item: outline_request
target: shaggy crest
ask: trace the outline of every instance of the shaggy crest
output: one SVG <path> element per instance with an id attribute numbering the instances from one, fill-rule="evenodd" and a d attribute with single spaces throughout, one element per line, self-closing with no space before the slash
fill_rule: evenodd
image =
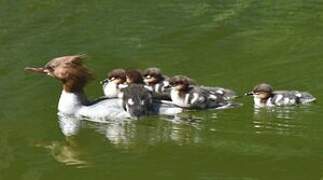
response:
<path id="1" fill-rule="evenodd" d="M 66 56 L 55 58 L 48 62 L 44 67 L 34 68 L 26 67 L 25 70 L 30 72 L 34 72 L 46 74 L 55 78 L 59 80 L 63 83 L 64 90 L 68 92 L 80 92 L 86 84 L 86 83 L 92 79 L 93 79 L 92 73 L 84 66 L 83 67 L 82 60 L 83 60 L 85 56 L 83 55 L 76 55 L 72 56 Z"/>

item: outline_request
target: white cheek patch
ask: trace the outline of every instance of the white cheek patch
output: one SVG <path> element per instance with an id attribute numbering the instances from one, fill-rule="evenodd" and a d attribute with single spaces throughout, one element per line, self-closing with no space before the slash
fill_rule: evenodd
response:
<path id="1" fill-rule="evenodd" d="M 129 98 L 131 99 L 128 99 L 127 103 L 132 106 L 133 104 L 134 106 L 134 103 L 133 99 Z"/>
<path id="2" fill-rule="evenodd" d="M 110 81 L 112 81 L 116 80 L 115 76 L 114 78 L 113 76 L 111 79 L 110 77 Z"/>
<path id="3" fill-rule="evenodd" d="M 258 94 L 257 94 L 252 95 L 256 98 L 261 99 L 260 95 Z"/>

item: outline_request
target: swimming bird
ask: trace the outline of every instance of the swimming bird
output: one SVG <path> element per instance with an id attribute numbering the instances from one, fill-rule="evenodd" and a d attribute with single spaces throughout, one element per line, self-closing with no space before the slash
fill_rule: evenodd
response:
<path id="1" fill-rule="evenodd" d="M 266 83 L 263 83 L 256 85 L 251 92 L 245 94 L 251 97 L 252 95 L 254 99 L 254 103 L 255 107 L 264 107 L 283 106 L 287 106 L 299 104 L 307 104 L 312 102 L 316 100 L 316 98 L 309 93 L 308 92 L 294 91 L 296 90 L 290 91 L 273 91 L 273 90 L 272 86 Z"/>
<path id="2" fill-rule="evenodd" d="M 143 73 L 145 83 L 149 88 L 152 92 L 160 94 L 167 92 L 168 93 L 170 92 L 169 83 L 169 82 L 166 77 L 162 74 L 160 69 L 155 67 L 151 67 L 144 70 L 144 75 Z"/>
<path id="3" fill-rule="evenodd" d="M 117 98 L 120 93 L 120 89 L 121 89 L 127 86 L 125 83 L 126 83 L 126 71 L 123 69 L 113 69 L 112 71 L 107 74 L 107 79 L 103 80 L 101 83 L 103 87 L 104 96 L 110 98 Z"/>
<path id="4" fill-rule="evenodd" d="M 176 75 L 178 76 L 171 77 L 169 81 L 171 87 L 171 98 L 172 102 L 178 106 L 183 108 L 196 109 L 218 108 L 223 107 L 230 106 L 230 102 L 225 99 L 222 94 L 213 94 L 211 93 L 207 90 L 195 85 L 194 84 L 193 80 L 186 76 L 180 75 Z"/>
<path id="5" fill-rule="evenodd" d="M 121 94 L 120 96 L 122 99 L 124 109 L 128 112 L 133 116 L 139 117 L 142 116 L 152 114 L 153 108 L 153 101 L 151 92 L 146 88 L 145 89 L 143 78 L 141 74 L 138 70 L 127 70 L 125 73 L 126 78 L 127 86 L 121 89 Z"/>
<path id="6" fill-rule="evenodd" d="M 144 74 L 144 80 L 149 89 L 153 92 L 154 97 L 160 98 L 161 99 L 170 100 L 170 91 L 169 78 L 166 76 L 162 74 L 160 69 L 155 67 L 151 67 L 153 68 L 149 68 L 145 69 Z M 236 93 L 232 90 L 220 87 L 202 86 L 204 85 L 200 86 L 201 89 L 206 90 L 211 94 L 219 95 L 228 100 L 232 99 L 236 97 Z"/>
<path id="7" fill-rule="evenodd" d="M 74 55 L 68 56 L 58 57 L 51 60 L 43 67 L 26 67 L 24 71 L 46 74 L 60 81 L 63 85 L 63 89 L 60 96 L 58 104 L 58 108 L 59 114 L 67 115 L 71 115 L 77 117 L 84 117 L 92 119 L 97 119 L 104 118 L 111 119 L 128 118 L 132 116 L 129 113 L 123 109 L 120 100 L 116 98 L 112 99 L 101 99 L 92 102 L 88 100 L 84 92 L 84 88 L 87 83 L 92 79 L 92 74 L 87 67 L 84 66 L 82 62 L 85 56 L 82 55 Z"/>

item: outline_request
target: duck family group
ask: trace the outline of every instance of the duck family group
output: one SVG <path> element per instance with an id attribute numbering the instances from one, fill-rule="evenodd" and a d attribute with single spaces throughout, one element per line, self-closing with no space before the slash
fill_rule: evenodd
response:
<path id="1" fill-rule="evenodd" d="M 121 118 L 136 117 L 153 114 L 176 114 L 188 109 L 196 109 L 225 108 L 233 106 L 236 95 L 233 90 L 219 87 L 200 86 L 195 84 L 193 80 L 186 76 L 178 75 L 171 77 L 164 76 L 157 67 L 148 68 L 143 71 L 133 70 L 115 69 L 109 72 L 106 79 L 100 82 L 102 83 L 104 96 L 94 101 L 90 101 L 87 99 L 83 89 L 88 81 L 92 79 L 92 73 L 81 63 L 85 56 L 80 55 L 66 56 L 51 59 L 45 66 L 36 68 L 26 67 L 26 71 L 46 74 L 59 80 L 64 85 L 58 105 L 58 109 L 60 113 L 81 117 L 96 118 Z M 253 97 L 254 101 L 254 106 L 258 108 L 264 107 L 281 106 L 285 106 L 301 104 L 306 104 L 315 101 L 315 97 L 306 92 L 296 91 L 273 91 L 273 89 L 269 84 L 263 83 L 255 86 L 251 92 L 245 94 Z"/>

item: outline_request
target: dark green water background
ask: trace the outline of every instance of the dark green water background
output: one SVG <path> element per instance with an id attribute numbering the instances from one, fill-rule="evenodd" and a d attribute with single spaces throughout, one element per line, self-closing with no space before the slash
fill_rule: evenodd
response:
<path id="1" fill-rule="evenodd" d="M 0 0 L 0 180 L 113 179 L 162 179 L 197 179 L 201 180 L 228 179 L 321 179 L 323 175 L 323 112 L 322 108 L 323 48 L 323 0 L 317 0 L 135 0 L 78 1 L 38 0 L 18 1 Z M 53 79 L 43 76 L 25 74 L 22 69 L 27 66 L 44 64 L 53 57 L 86 52 L 90 56 L 86 64 L 96 73 L 96 80 L 87 86 L 86 91 L 90 99 L 103 95 L 98 81 L 104 78 L 107 72 L 115 67 L 140 68 L 158 66 L 168 75 L 187 74 L 201 84 L 221 86 L 233 89 L 240 93 L 250 90 L 255 84 L 265 81 L 272 84 L 277 89 L 295 89 L 309 91 L 318 98 L 318 102 L 310 106 L 270 110 L 254 111 L 252 100 L 246 97 L 237 100 L 243 104 L 241 108 L 219 111 L 205 111 L 184 113 L 181 119 L 171 121 L 164 118 L 152 117 L 132 122 L 103 125 L 84 123 L 79 133 L 75 136 L 66 138 L 59 127 L 56 108 L 61 89 L 61 85 Z"/>

